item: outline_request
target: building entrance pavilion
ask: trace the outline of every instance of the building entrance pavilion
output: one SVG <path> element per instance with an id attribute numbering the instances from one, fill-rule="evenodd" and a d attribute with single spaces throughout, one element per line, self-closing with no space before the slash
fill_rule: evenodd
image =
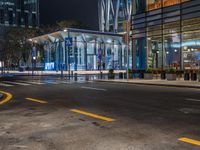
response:
<path id="1" fill-rule="evenodd" d="M 127 65 L 127 46 L 123 42 L 123 35 L 101 32 L 88 30 L 74 29 L 69 28 L 64 30 L 36 37 L 30 40 L 33 44 L 33 48 L 39 46 L 43 48 L 41 52 L 36 51 L 36 64 L 43 64 L 44 70 L 53 71 L 53 70 L 57 71 L 62 70 L 83 71 L 107 70 L 111 69 L 118 70 L 125 70 Z M 42 55 L 41 60 L 39 57 Z"/>

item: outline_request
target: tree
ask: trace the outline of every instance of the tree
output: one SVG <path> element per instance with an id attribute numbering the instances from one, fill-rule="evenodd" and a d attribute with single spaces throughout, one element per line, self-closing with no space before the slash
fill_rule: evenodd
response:
<path id="1" fill-rule="evenodd" d="M 4 52 L 4 61 L 7 67 L 9 68 L 19 66 L 21 60 L 24 64 L 26 64 L 29 58 L 31 50 L 31 44 L 27 42 L 30 37 L 33 37 L 38 35 L 39 31 L 38 29 L 34 29 L 17 27 L 13 27 L 8 29 L 5 35 Z"/>
<path id="2" fill-rule="evenodd" d="M 89 27 L 83 23 L 79 21 L 69 20 L 64 20 L 62 21 L 57 22 L 57 26 L 61 29 L 68 28 L 75 28 L 86 29 Z"/>

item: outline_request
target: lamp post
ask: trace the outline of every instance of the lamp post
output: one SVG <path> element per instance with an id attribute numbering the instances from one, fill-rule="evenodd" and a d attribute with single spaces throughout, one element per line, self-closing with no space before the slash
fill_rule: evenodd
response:
<path id="1" fill-rule="evenodd" d="M 127 59 L 127 69 L 126 67 L 127 71 L 126 69 L 127 77 L 127 81 L 129 78 L 129 54 L 130 44 L 129 46 L 130 40 L 130 34 L 129 36 L 130 32 L 130 22 L 128 21 L 126 21 L 124 25 L 124 28 L 126 32 L 125 35 L 124 40 L 125 38 L 124 42 L 125 41 L 127 49 L 127 57 L 126 55 Z"/>
<path id="2" fill-rule="evenodd" d="M 70 66 L 71 68 L 70 64 L 71 62 L 70 58 L 71 60 L 70 56 L 70 52 L 73 45 L 71 44 L 73 44 L 73 40 L 71 36 L 70 38 L 70 34 L 68 30 L 66 29 L 65 29 L 62 31 L 67 32 L 67 37 L 65 39 L 65 50 L 67 47 L 66 55 L 67 53 L 67 62 L 68 68 L 67 66 L 69 78 L 70 81 L 70 71 L 71 69 Z"/>

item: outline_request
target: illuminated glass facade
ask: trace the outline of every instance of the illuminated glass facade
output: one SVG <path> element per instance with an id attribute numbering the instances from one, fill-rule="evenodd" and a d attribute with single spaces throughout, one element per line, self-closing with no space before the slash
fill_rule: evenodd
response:
<path id="1" fill-rule="evenodd" d="M 31 27 L 35 27 L 39 25 L 39 0 L 1 0 L 0 3 L 0 26 L 14 26 Z"/>
<path id="2" fill-rule="evenodd" d="M 32 39 L 32 42 L 38 45 L 43 45 L 43 49 L 42 52 L 37 51 L 36 61 L 37 63 L 36 67 L 41 67 L 45 70 L 53 70 L 57 71 L 61 70 L 61 66 L 65 70 L 72 70 L 77 71 L 81 70 L 85 71 L 106 70 L 112 69 L 117 70 L 121 70 L 126 69 L 127 64 L 127 60 L 126 47 L 122 40 L 122 36 L 117 34 L 85 30 L 73 29 L 66 29 L 66 31 L 61 31 L 38 37 Z M 72 45 L 69 46 L 66 41 L 68 37 L 72 37 Z"/>
<path id="3" fill-rule="evenodd" d="M 174 67 L 180 70 L 194 69 L 198 69 L 200 60 L 200 0 L 133 0 L 133 5 L 131 26 L 133 55 L 133 69 L 143 70 L 149 67 L 160 69 L 165 69 L 170 67 Z"/>

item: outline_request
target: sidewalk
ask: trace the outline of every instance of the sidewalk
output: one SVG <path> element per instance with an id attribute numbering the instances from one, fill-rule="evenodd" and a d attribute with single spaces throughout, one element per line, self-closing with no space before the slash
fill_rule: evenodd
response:
<path id="1" fill-rule="evenodd" d="M 124 79 L 115 79 L 113 80 L 94 80 L 97 82 L 102 82 L 119 83 L 123 83 L 134 84 L 147 85 L 162 86 L 177 87 L 194 88 L 200 89 L 200 82 L 194 81 L 190 81 L 178 80 L 174 81 L 160 80 L 158 79 L 154 80 L 150 80 L 134 79 L 128 79 L 130 80 Z"/>
<path id="2" fill-rule="evenodd" d="M 73 74 L 77 73 L 79 75 L 93 75 L 97 74 L 96 75 L 100 74 L 101 71 L 103 75 L 104 74 L 108 74 L 108 70 L 104 70 L 100 71 L 101 70 L 87 71 L 75 71 L 71 70 L 70 73 L 72 73 L 73 71 Z M 33 75 L 39 76 L 52 75 L 61 75 L 61 71 L 34 71 Z M 32 71 L 25 71 L 21 72 L 17 71 L 9 71 L 9 73 L 3 75 L 32 75 Z M 127 71 L 123 70 L 118 70 L 114 71 L 114 73 L 119 74 L 120 72 L 124 73 Z M 68 75 L 69 73 L 68 71 L 63 71 L 63 72 L 64 75 Z"/>

